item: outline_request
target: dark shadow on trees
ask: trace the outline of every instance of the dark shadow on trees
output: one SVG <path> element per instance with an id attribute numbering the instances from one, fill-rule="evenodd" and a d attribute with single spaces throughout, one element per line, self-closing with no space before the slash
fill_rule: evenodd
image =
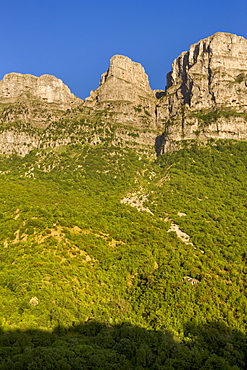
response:
<path id="1" fill-rule="evenodd" d="M 126 370 L 130 369 L 175 370 L 188 369 L 201 370 L 231 370 L 246 369 L 247 340 L 244 334 L 228 327 L 224 324 L 215 322 L 207 325 L 201 325 L 188 324 L 184 330 L 185 336 L 183 341 L 179 340 L 169 330 L 157 331 L 148 330 L 126 323 L 116 326 L 105 325 L 94 320 L 89 320 L 88 322 L 68 328 L 58 327 L 51 332 L 39 330 L 20 330 L 6 331 L 0 330 L 0 369 L 56 369 L 63 370 L 89 369 Z"/>

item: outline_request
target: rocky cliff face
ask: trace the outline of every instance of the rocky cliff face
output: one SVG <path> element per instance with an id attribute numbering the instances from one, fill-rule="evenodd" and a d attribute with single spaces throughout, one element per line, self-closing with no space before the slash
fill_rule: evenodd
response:
<path id="1" fill-rule="evenodd" d="M 191 46 L 189 51 L 184 52 L 173 62 L 172 70 L 167 76 L 167 88 L 165 96 L 159 101 L 158 116 L 159 120 L 167 121 L 166 128 L 167 136 L 174 140 L 201 138 L 210 136 L 220 138 L 236 138 L 247 139 L 246 133 L 247 103 L 247 40 L 242 37 L 226 33 L 216 33 L 216 34 L 201 41 Z"/>
<path id="2" fill-rule="evenodd" d="M 133 62 L 130 58 L 120 55 L 116 55 L 111 58 L 109 68 L 106 72 L 102 74 L 99 89 L 90 92 L 90 97 L 85 99 L 84 107 L 88 107 L 101 114 L 101 121 L 112 126 L 114 131 L 113 144 L 129 146 L 133 148 L 141 148 L 155 152 L 155 143 L 157 135 L 162 132 L 163 124 L 158 125 L 156 118 L 156 109 L 157 99 L 149 84 L 148 77 L 143 67 L 140 63 Z"/>
<path id="3" fill-rule="evenodd" d="M 30 95 L 46 102 L 51 103 L 55 103 L 59 105 L 61 109 L 65 109 L 69 108 L 81 100 L 71 93 L 70 89 L 59 79 L 51 75 L 43 75 L 39 77 L 27 74 L 25 75 L 18 73 L 11 73 L 6 75 L 5 75 L 2 81 L 0 81 L 0 102 L 4 103 L 9 102 L 14 102 L 21 97 L 26 98 L 24 97 L 30 98 Z"/>
<path id="4" fill-rule="evenodd" d="M 97 90 L 91 92 L 91 96 L 84 102 L 74 96 L 62 82 L 54 77 L 46 75 L 39 77 L 14 73 L 5 76 L 0 85 L 0 152 L 8 154 L 14 152 L 23 156 L 34 148 L 63 145 L 86 142 L 96 144 L 105 141 L 110 142 L 114 145 L 124 145 L 138 149 L 154 151 L 155 140 L 158 133 L 156 126 L 155 113 L 156 99 L 152 90 L 149 85 L 148 78 L 142 66 L 138 63 L 133 62 L 127 57 L 116 55 L 111 60 L 109 70 L 102 75 L 100 86 Z"/>
<path id="5" fill-rule="evenodd" d="M 1 109 L 0 123 L 4 124 L 19 121 L 30 124 L 35 127 L 44 127 L 48 126 L 50 122 L 60 117 L 63 111 L 70 109 L 80 104 L 82 100 L 73 95 L 68 87 L 59 79 L 50 75 L 43 75 L 39 77 L 33 76 L 28 74 L 24 75 L 19 73 L 11 73 L 6 75 L 5 75 L 2 81 L 0 81 L 0 111 Z"/>
<path id="6" fill-rule="evenodd" d="M 141 64 L 134 62 L 128 57 L 120 55 L 114 55 L 110 61 L 110 66 L 107 72 L 103 73 L 101 77 L 100 86 L 95 92 L 92 92 L 92 94 L 98 102 L 111 101 L 126 101 L 136 103 L 136 104 L 146 102 L 153 99 L 153 93 L 150 87 L 147 74 Z"/>
<path id="7" fill-rule="evenodd" d="M 107 72 L 102 75 L 99 88 L 95 91 L 91 91 L 90 97 L 85 100 L 85 105 L 93 108 L 107 111 L 112 119 L 121 124 L 129 124 L 134 127 L 144 127 L 152 129 L 156 128 L 156 120 L 155 113 L 156 99 L 154 93 L 150 87 L 147 74 L 141 64 L 134 62 L 128 57 L 120 55 L 114 55 L 110 61 L 110 66 Z"/>
<path id="8" fill-rule="evenodd" d="M 83 101 L 73 95 L 60 79 L 47 75 L 39 77 L 14 73 L 6 75 L 0 83 L 0 153 L 16 152 L 25 156 L 32 148 L 63 145 L 71 143 L 84 142 L 95 144 L 105 141 L 115 145 L 123 145 L 142 150 L 148 149 L 158 154 L 177 147 L 182 139 L 205 140 L 210 138 L 247 139 L 247 40 L 242 37 L 226 33 L 217 33 L 190 46 L 190 51 L 183 52 L 173 63 L 172 70 L 167 76 L 167 91 L 152 91 L 149 84 L 148 77 L 143 67 L 126 56 L 116 55 L 111 58 L 108 71 L 102 75 L 99 88 L 91 92 L 89 97 Z"/>

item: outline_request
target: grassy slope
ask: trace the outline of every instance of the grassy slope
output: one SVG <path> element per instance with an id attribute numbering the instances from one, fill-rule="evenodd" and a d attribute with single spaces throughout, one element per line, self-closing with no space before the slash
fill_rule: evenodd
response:
<path id="1" fill-rule="evenodd" d="M 174 153 L 163 155 L 154 163 L 128 150 L 99 146 L 94 148 L 85 146 L 69 147 L 59 151 L 44 151 L 34 152 L 24 158 L 2 158 L 0 184 L 1 188 L 0 231 L 0 306 L 3 328 L 8 329 L 15 328 L 50 329 L 57 326 L 68 327 L 92 318 L 106 324 L 119 325 L 124 321 L 151 330 L 170 330 L 186 341 L 190 338 L 193 326 L 203 332 L 203 324 L 214 322 L 220 323 L 228 330 L 238 330 L 245 334 L 246 324 L 246 237 L 245 233 L 247 198 L 246 143 L 219 142 L 206 147 L 193 146 Z M 119 202 L 125 197 L 134 194 L 147 196 L 144 206 L 152 211 L 154 215 Z M 183 243 L 174 232 L 167 232 L 172 221 L 179 225 L 180 229 L 190 235 L 193 245 Z M 182 279 L 187 275 L 200 281 L 193 287 Z M 29 302 L 32 297 L 38 297 L 39 304 L 33 307 Z M 178 212 L 187 214 L 179 217 Z"/>

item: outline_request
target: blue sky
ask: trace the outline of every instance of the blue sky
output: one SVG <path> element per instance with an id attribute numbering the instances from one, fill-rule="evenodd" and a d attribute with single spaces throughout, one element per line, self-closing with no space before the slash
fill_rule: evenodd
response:
<path id="1" fill-rule="evenodd" d="M 72 92 L 83 99 L 89 95 L 90 90 L 98 88 L 100 75 L 107 70 L 111 56 L 118 54 L 125 55 L 142 64 L 149 76 L 150 84 L 153 89 L 166 87 L 166 74 L 170 71 L 172 62 L 181 52 L 188 49 L 190 45 L 219 31 L 228 32 L 247 37 L 247 0 L 190 0 L 176 0 L 170 1 L 160 0 L 37 0 L 0 0 L 0 45 L 1 50 L 0 67 L 0 80 L 7 73 L 14 72 L 27 73 L 39 76 L 43 74 L 51 74 L 63 80 L 70 88 Z"/>

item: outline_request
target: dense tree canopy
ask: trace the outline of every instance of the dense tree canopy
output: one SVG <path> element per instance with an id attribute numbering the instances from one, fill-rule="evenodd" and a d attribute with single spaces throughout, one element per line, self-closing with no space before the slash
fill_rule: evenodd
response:
<path id="1" fill-rule="evenodd" d="M 245 227 L 247 219 L 247 142 L 211 141 L 203 146 L 188 143 L 179 151 L 162 155 L 155 161 L 140 153 L 118 147 L 78 145 L 33 151 L 24 158 L 16 156 L 0 157 L 0 305 L 2 333 L 0 337 L 2 359 L 0 369 L 39 369 L 43 368 L 80 369 L 145 369 L 244 369 L 246 353 L 246 315 L 247 311 L 246 286 L 246 249 L 247 239 Z"/>

